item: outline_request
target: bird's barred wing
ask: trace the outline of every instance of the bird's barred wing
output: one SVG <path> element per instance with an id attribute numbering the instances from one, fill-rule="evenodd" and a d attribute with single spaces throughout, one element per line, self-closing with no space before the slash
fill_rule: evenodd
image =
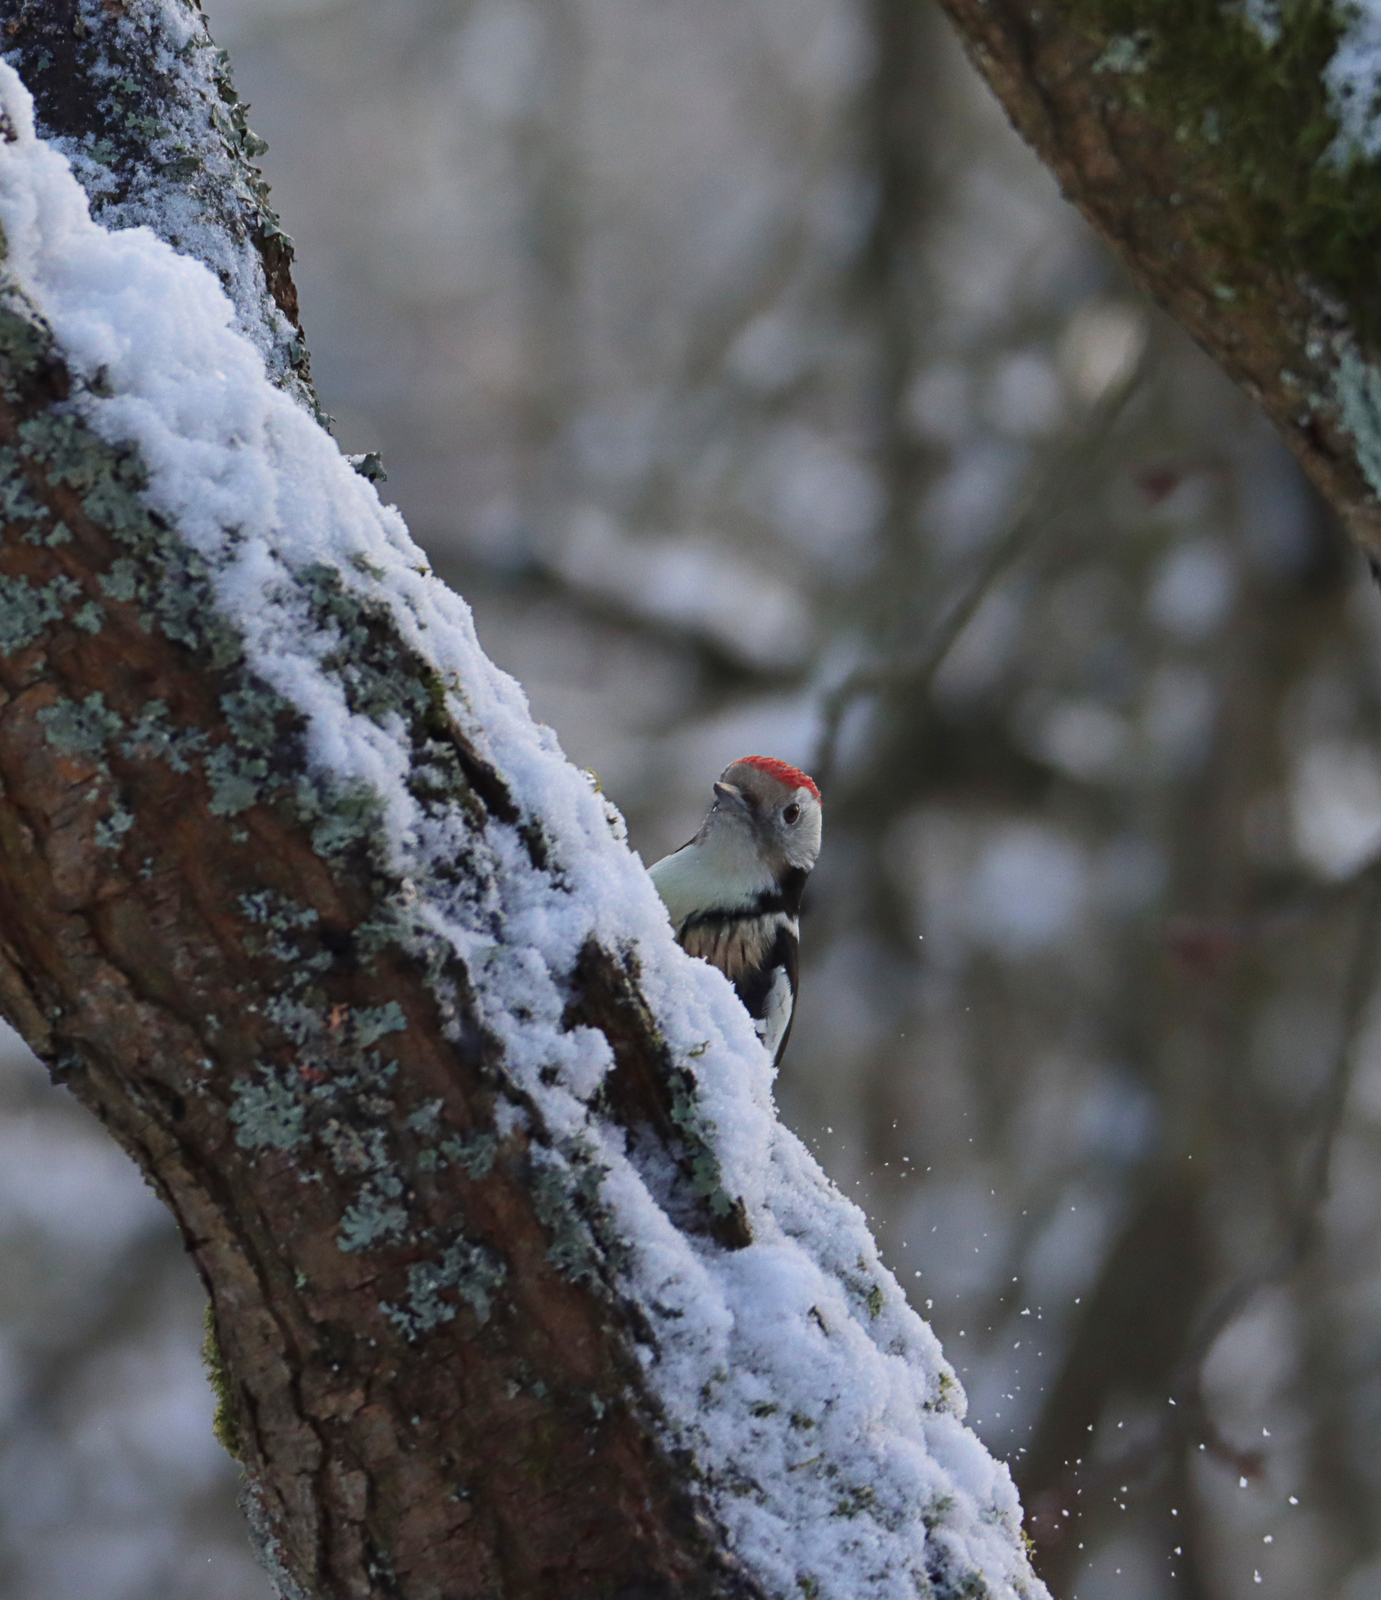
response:
<path id="1" fill-rule="evenodd" d="M 758 1035 L 775 1060 L 779 1060 L 790 1029 L 797 985 L 798 925 L 793 916 L 780 910 L 763 913 L 702 915 L 688 923 L 680 937 L 684 948 L 719 968 L 729 978 L 754 1022 Z"/>
<path id="2" fill-rule="evenodd" d="M 737 988 L 744 1003 L 756 1018 L 756 987 L 772 966 L 781 917 L 777 914 L 718 913 L 692 918 L 685 927 L 679 940 L 687 952 L 706 960 L 719 969 Z"/>

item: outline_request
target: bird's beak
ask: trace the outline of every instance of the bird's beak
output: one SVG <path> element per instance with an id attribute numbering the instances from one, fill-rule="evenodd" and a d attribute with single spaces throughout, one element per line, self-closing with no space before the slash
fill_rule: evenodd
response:
<path id="1" fill-rule="evenodd" d="M 713 789 L 717 802 L 746 811 L 750 808 L 739 786 L 716 781 L 713 785 Z"/>

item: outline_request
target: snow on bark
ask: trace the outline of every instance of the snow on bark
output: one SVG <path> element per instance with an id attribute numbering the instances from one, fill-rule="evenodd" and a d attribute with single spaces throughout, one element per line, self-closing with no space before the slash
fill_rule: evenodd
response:
<path id="1" fill-rule="evenodd" d="M 321 811 L 320 852 L 366 843 L 396 889 L 377 919 L 437 974 L 458 954 L 491 1034 L 502 1041 L 507 1125 L 527 1121 L 545 1149 L 538 1183 L 558 1258 L 573 1279 L 602 1277 L 638 1308 L 647 1339 L 638 1353 L 670 1447 L 687 1451 L 730 1547 L 769 1593 L 854 1600 L 1045 1593 L 1027 1563 L 1011 1476 L 963 1425 L 964 1396 L 935 1339 L 881 1263 L 864 1219 L 774 1116 L 771 1067 L 728 983 L 675 946 L 659 900 L 613 809 L 563 757 L 553 732 L 532 722 L 521 688 L 483 657 L 466 604 L 433 575 L 397 513 L 348 464 L 327 434 L 265 374 L 265 360 L 215 276 L 142 225 L 113 233 L 93 222 L 66 155 L 35 137 L 32 101 L 15 71 L 0 63 L 6 142 L 0 144 L 0 211 L 8 274 L 44 316 L 75 382 L 70 408 L 104 440 L 137 450 L 148 475 L 144 499 L 206 563 L 222 617 L 241 635 L 253 674 L 302 717 L 315 792 L 355 798 L 352 824 L 339 804 Z M 675 1067 L 691 1091 L 674 1115 L 704 1143 L 699 1185 L 720 1211 L 741 1202 L 753 1241 L 737 1251 L 680 1229 L 667 1213 L 668 1162 L 659 1149 L 634 1148 L 598 1100 L 613 1058 L 603 1033 L 569 1023 L 570 978 L 592 941 L 633 961 Z M 516 815 L 478 836 L 463 808 L 419 771 L 403 691 L 359 649 L 359 618 L 386 614 L 403 644 L 433 668 L 432 686 L 476 751 L 506 783 Z M 503 1293 L 502 1263 L 463 1260 L 452 1251 L 415 1276 L 410 1299 L 380 1309 L 416 1340 L 446 1311 L 438 1287 L 455 1286 L 474 1304 Z M 242 1141 L 291 1144 L 294 1108 L 284 1085 L 245 1082 L 235 1114 Z M 366 1176 L 341 1249 L 364 1249 L 402 1224 L 382 1185 Z M 254 804 L 260 770 L 249 760 L 215 775 L 216 807 L 231 815 Z M 404 1024 L 385 1007 L 375 1021 L 379 1037 Z"/>
<path id="2" fill-rule="evenodd" d="M 1333 150 L 1343 162 L 1358 153 L 1371 160 L 1381 154 L 1381 121 L 1377 115 L 1378 96 L 1381 92 L 1381 4 L 1376 0 L 1352 0 L 1334 6 L 1343 26 L 1338 46 L 1326 72 L 1331 107 L 1341 126 Z"/>
<path id="3" fill-rule="evenodd" d="M 1333 0 L 1333 10 L 1338 22 L 1338 43 L 1324 73 L 1329 95 L 1329 106 L 1340 127 L 1330 153 L 1343 165 L 1357 155 L 1374 160 L 1381 151 L 1381 0 Z M 1246 0 L 1243 13 L 1269 46 L 1275 46 L 1281 35 L 1281 0 Z"/>
<path id="4" fill-rule="evenodd" d="M 6 59 L 35 94 L 37 132 L 65 154 L 87 194 L 96 220 L 111 230 L 146 225 L 180 252 L 209 264 L 237 309 L 237 327 L 257 345 L 273 380 L 316 411 L 288 265 L 293 253 L 254 161 L 267 147 L 247 125 L 247 108 L 235 93 L 227 53 L 214 44 L 198 0 L 125 0 L 117 6 L 89 0 L 38 9 L 11 0 L 0 0 Z"/>

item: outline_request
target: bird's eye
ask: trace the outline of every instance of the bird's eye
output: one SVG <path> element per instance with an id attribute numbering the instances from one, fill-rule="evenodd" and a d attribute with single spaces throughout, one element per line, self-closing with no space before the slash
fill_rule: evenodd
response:
<path id="1" fill-rule="evenodd" d="M 783 819 L 789 824 L 793 824 L 798 821 L 800 814 L 800 806 L 795 803 L 791 803 L 783 810 Z"/>

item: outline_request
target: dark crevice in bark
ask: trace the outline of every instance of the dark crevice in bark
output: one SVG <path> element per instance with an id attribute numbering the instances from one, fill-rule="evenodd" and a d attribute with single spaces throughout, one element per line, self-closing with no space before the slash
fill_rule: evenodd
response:
<path id="1" fill-rule="evenodd" d="M 614 1065 L 602 1092 L 608 1111 L 628 1131 L 631 1150 L 650 1134 L 661 1154 L 670 1156 L 676 1175 L 671 1191 L 659 1197 L 686 1231 L 708 1233 L 728 1249 L 741 1249 L 752 1243 L 752 1233 L 743 1199 L 726 1194 L 709 1141 L 698 1129 L 695 1117 L 695 1085 L 690 1067 L 677 1067 L 637 986 L 637 961 L 630 951 L 620 963 L 593 940 L 582 949 L 573 977 L 573 995 L 563 1020 L 566 1027 L 589 1026 L 603 1033 L 613 1051 Z"/>

